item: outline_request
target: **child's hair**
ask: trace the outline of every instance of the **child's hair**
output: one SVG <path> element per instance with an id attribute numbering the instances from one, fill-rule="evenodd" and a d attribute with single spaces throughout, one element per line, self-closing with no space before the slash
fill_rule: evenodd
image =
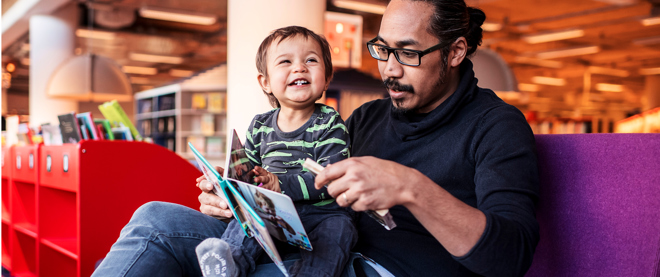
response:
<path id="1" fill-rule="evenodd" d="M 267 65 L 267 53 L 268 49 L 272 43 L 279 43 L 288 38 L 292 38 L 300 35 L 306 39 L 313 39 L 319 44 L 325 69 L 325 79 L 328 84 L 332 78 L 333 71 L 330 48 L 329 44 L 323 36 L 319 35 L 304 27 L 296 26 L 289 26 L 274 30 L 269 36 L 264 39 L 259 47 L 256 57 L 256 64 L 258 72 L 268 78 Z M 271 94 L 269 94 L 264 91 L 264 92 L 268 97 L 272 107 L 280 108 L 280 102 Z"/>

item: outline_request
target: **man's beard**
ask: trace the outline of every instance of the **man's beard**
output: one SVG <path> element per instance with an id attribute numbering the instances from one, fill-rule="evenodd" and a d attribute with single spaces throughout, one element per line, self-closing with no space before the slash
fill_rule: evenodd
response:
<path id="1" fill-rule="evenodd" d="M 395 91 L 403 91 L 415 94 L 414 88 L 412 85 L 400 84 L 397 79 L 388 78 L 383 81 L 385 88 Z M 405 99 L 392 99 L 394 105 L 393 110 L 395 113 L 403 115 L 416 110 L 421 107 L 403 107 Z M 446 75 L 445 66 L 443 65 L 441 69 L 439 78 L 434 87 L 434 93 L 437 89 L 439 92 L 441 85 L 445 84 L 445 79 Z"/>

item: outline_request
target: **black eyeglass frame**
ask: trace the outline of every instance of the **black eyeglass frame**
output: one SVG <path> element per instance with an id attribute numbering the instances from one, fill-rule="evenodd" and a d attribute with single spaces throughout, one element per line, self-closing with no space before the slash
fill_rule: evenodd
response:
<path id="1" fill-rule="evenodd" d="M 411 66 L 416 67 L 421 65 L 421 58 L 425 55 L 442 48 L 448 44 L 446 42 L 442 42 L 422 51 L 404 48 L 393 48 L 380 44 L 375 43 L 379 38 L 374 38 L 366 43 L 368 50 L 370 54 L 373 58 L 381 61 L 385 61 L 389 60 L 390 53 L 393 53 L 398 62 L 403 65 Z M 396 50 L 399 50 L 411 52 L 418 54 L 418 64 L 416 65 L 402 62 Z M 372 52 L 372 45 L 378 46 L 383 48 L 387 50 L 387 58 L 383 59 L 378 56 L 377 53 Z"/>

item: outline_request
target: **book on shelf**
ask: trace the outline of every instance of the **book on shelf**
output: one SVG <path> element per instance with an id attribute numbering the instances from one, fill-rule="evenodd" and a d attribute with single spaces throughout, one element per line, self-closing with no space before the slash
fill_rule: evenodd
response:
<path id="1" fill-rule="evenodd" d="M 116 140 L 120 140 L 133 141 L 135 140 L 133 136 L 132 135 L 132 131 L 127 127 L 123 125 L 120 121 L 118 127 L 115 127 L 111 129 L 113 136 Z"/>
<path id="2" fill-rule="evenodd" d="M 175 95 L 173 94 L 169 94 L 167 95 L 163 95 L 158 97 L 159 103 L 159 111 L 171 110 L 175 109 Z"/>
<path id="3" fill-rule="evenodd" d="M 108 119 L 93 119 L 94 123 L 97 127 L 98 130 L 100 130 L 99 134 L 105 139 L 110 140 L 114 140 L 114 138 L 111 125 Z"/>
<path id="4" fill-rule="evenodd" d="M 83 140 L 88 140 L 90 139 L 89 134 L 87 128 L 82 120 L 83 119 L 77 118 L 79 127 L 80 128 L 80 132 Z"/>
<path id="5" fill-rule="evenodd" d="M 206 109 L 210 112 L 222 112 L 226 110 L 226 94 L 224 93 L 216 92 L 212 92 L 207 94 L 208 109 Z"/>
<path id="6" fill-rule="evenodd" d="M 71 112 L 63 115 L 58 115 L 59 125 L 62 136 L 62 141 L 65 143 L 77 143 L 82 140 L 82 137 L 76 114 L 75 112 Z"/>
<path id="7" fill-rule="evenodd" d="M 201 123 L 200 130 L 202 134 L 207 135 L 213 135 L 215 132 L 215 116 L 212 114 L 203 114 L 201 117 Z"/>
<path id="8" fill-rule="evenodd" d="M 208 156 L 217 156 L 222 155 L 223 152 L 225 148 L 224 139 L 225 138 L 219 137 L 209 137 L 207 138 L 206 139 L 206 152 Z"/>
<path id="9" fill-rule="evenodd" d="M 195 148 L 196 149 L 201 152 L 204 153 L 206 152 L 206 139 L 203 137 L 194 136 L 190 136 L 186 138 L 188 146 L 189 145 L 193 145 Z M 191 152 L 193 151 L 191 150 L 190 150 Z"/>
<path id="10" fill-rule="evenodd" d="M 141 141 L 142 138 L 138 131 L 133 124 L 119 104 L 116 100 L 111 100 L 113 101 L 106 102 L 99 106 L 99 109 L 105 118 L 109 120 L 116 128 L 120 123 L 129 129 L 134 140 Z"/>
<path id="11" fill-rule="evenodd" d="M 16 133 L 19 144 L 20 145 L 29 145 L 33 144 L 33 133 L 32 131 L 29 127 L 27 123 L 20 123 L 18 126 L 17 135 Z"/>
<path id="12" fill-rule="evenodd" d="M 261 188 L 251 182 L 255 174 L 251 171 L 254 167 L 247 157 L 243 146 L 234 130 L 231 134 L 230 144 L 225 165 L 225 177 L 221 176 L 215 169 L 193 145 L 189 145 L 205 177 L 214 187 L 213 192 L 223 198 L 227 203 L 235 218 L 240 224 L 246 236 L 255 238 L 285 276 L 289 276 L 272 238 L 274 238 L 309 251 L 313 249 L 311 244 L 292 201 L 287 195 Z"/>
<path id="13" fill-rule="evenodd" d="M 41 125 L 42 138 L 43 138 L 44 145 L 61 145 L 63 144 L 61 131 L 60 132 L 60 127 L 55 125 L 51 125 L 50 123 L 46 123 Z"/>
<path id="14" fill-rule="evenodd" d="M 197 109 L 199 110 L 206 109 L 207 105 L 207 97 L 206 93 L 198 92 L 197 93 L 193 93 L 191 97 L 191 109 Z"/>
<path id="15" fill-rule="evenodd" d="M 172 133 L 175 132 L 175 117 L 173 116 L 167 118 L 167 125 L 166 123 L 167 128 L 166 128 L 168 133 Z"/>
<path id="16" fill-rule="evenodd" d="M 143 137 L 151 137 L 151 124 L 152 120 L 150 119 L 146 119 L 148 120 L 144 120 L 140 121 L 140 124 L 141 128 Z"/>
<path id="17" fill-rule="evenodd" d="M 83 126 L 84 127 L 88 133 L 89 139 L 97 140 L 99 139 L 99 135 L 98 134 L 90 112 L 83 112 L 85 113 L 80 113 L 75 116 L 79 119 L 79 124 L 81 124 L 81 130 Z"/>

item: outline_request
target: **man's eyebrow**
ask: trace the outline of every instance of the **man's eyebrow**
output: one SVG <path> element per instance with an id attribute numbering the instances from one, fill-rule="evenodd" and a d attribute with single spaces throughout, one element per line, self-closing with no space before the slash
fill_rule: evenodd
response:
<path id="1" fill-rule="evenodd" d="M 402 48 L 406 46 L 415 45 L 419 45 L 419 44 L 416 40 L 412 39 L 407 39 L 405 40 L 397 41 L 394 43 L 397 48 Z M 376 38 L 377 41 L 380 41 L 387 45 L 389 45 L 388 42 L 378 35 Z"/>

